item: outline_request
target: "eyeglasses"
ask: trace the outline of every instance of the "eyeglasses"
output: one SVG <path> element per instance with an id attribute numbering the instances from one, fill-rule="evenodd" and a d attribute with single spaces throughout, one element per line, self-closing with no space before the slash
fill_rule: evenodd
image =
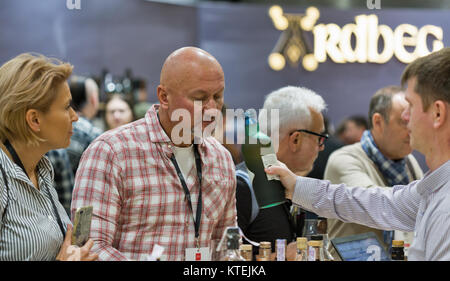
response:
<path id="1" fill-rule="evenodd" d="M 308 130 L 302 129 L 298 129 L 300 130 L 295 130 L 295 131 L 291 133 L 291 135 L 295 132 L 302 132 L 317 136 L 319 137 L 318 139 L 318 143 L 319 147 L 323 145 L 324 145 L 325 139 L 326 141 L 329 137 L 329 135 L 327 134 L 322 134 L 316 133 Z"/>

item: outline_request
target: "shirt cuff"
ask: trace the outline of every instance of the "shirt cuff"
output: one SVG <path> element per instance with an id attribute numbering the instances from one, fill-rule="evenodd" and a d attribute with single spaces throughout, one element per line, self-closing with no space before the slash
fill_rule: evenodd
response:
<path id="1" fill-rule="evenodd" d="M 296 182 L 292 200 L 293 203 L 299 205 L 303 208 L 309 210 L 313 210 L 313 205 L 317 198 L 317 193 L 322 187 L 322 182 L 319 180 L 311 178 L 298 176 Z"/>

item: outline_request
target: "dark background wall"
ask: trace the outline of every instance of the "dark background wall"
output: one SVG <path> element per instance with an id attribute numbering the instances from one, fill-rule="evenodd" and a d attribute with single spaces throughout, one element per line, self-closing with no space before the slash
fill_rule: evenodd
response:
<path id="1" fill-rule="evenodd" d="M 366 114 L 371 95 L 378 89 L 387 85 L 398 84 L 405 65 L 394 57 L 386 64 L 360 63 L 337 64 L 328 59 L 313 72 L 306 71 L 301 66 L 293 68 L 288 66 L 277 72 L 269 68 L 267 58 L 282 32 L 275 29 L 267 12 L 270 5 L 257 3 L 200 2 L 195 5 L 175 5 L 139 0 L 81 0 L 81 10 L 68 10 L 65 0 L 34 1 L 30 0 L 1 0 L 0 5 L 0 64 L 21 53 L 32 51 L 55 57 L 71 62 L 75 66 L 74 73 L 100 75 L 102 69 L 106 68 L 116 75 L 122 75 L 126 68 L 131 68 L 134 75 L 147 79 L 150 102 L 156 102 L 155 89 L 159 81 L 159 73 L 164 59 L 174 50 L 183 46 L 192 45 L 201 47 L 213 54 L 221 63 L 225 71 L 226 83 L 225 101 L 229 107 L 242 108 L 261 108 L 266 94 L 285 85 L 301 85 L 312 89 L 323 96 L 329 107 L 326 114 L 335 126 L 345 117 L 354 114 Z M 379 10 L 370 10 L 362 7 L 347 10 L 318 6 L 321 14 L 317 23 L 335 23 L 341 27 L 354 21 L 354 17 L 359 14 L 377 14 L 380 24 L 386 24 L 393 29 L 400 24 L 407 23 L 420 27 L 427 24 L 441 26 L 444 31 L 444 46 L 450 46 L 450 11 L 433 9 L 383 8 Z M 303 4 L 282 6 L 286 13 L 303 13 L 308 6 Z"/>
<path id="2" fill-rule="evenodd" d="M 160 70 L 165 58 L 174 50 L 180 47 L 188 45 L 197 45 L 197 9 L 193 7 L 155 3 L 142 0 L 81 0 L 81 10 L 69 10 L 66 6 L 66 0 L 46 0 L 42 1 L 24 0 L 1 0 L 0 5 L 0 63 L 3 63 L 20 53 L 33 51 L 49 56 L 53 56 L 70 62 L 75 66 L 74 73 L 100 75 L 103 68 L 106 68 L 115 75 L 123 75 L 126 68 L 131 68 L 134 74 L 147 80 L 150 90 L 154 89 L 159 81 Z M 151 90 L 149 100 L 156 101 L 154 94 Z"/>

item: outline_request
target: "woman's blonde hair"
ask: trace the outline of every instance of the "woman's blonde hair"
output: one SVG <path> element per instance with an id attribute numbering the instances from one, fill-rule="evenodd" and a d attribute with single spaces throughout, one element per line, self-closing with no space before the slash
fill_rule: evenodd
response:
<path id="1" fill-rule="evenodd" d="M 25 53 L 17 56 L 4 64 L 0 67 L 0 137 L 2 141 L 6 138 L 11 140 L 13 139 L 27 142 L 28 145 L 37 145 L 43 140 L 36 135 L 27 124 L 26 119 L 26 112 L 30 109 L 35 109 L 45 113 L 48 111 L 56 96 L 58 87 L 71 75 L 73 67 L 71 64 L 62 62 L 56 59 L 48 58 L 42 55 L 33 53 Z"/>

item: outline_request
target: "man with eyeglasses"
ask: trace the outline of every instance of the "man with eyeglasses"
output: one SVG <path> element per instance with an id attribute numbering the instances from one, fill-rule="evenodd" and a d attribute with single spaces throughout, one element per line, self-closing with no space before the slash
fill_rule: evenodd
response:
<path id="1" fill-rule="evenodd" d="M 389 86 L 378 90 L 371 98 L 368 117 L 369 130 L 364 131 L 360 142 L 340 148 L 331 154 L 326 166 L 324 178 L 334 184 L 344 183 L 350 186 L 360 186 L 370 188 L 377 186 L 386 187 L 397 185 L 405 185 L 412 181 L 422 178 L 423 172 L 411 152 L 410 139 L 405 121 L 401 117 L 402 112 L 406 109 L 408 104 L 402 89 L 397 86 Z M 394 238 L 394 231 L 385 231 L 353 223 L 345 223 L 337 219 L 328 219 L 328 233 L 331 238 L 342 237 L 370 232 L 374 232 L 388 251 L 393 239 L 404 240 L 406 250 L 412 243 L 414 233 L 397 231 Z M 337 259 L 339 258 L 333 247 L 329 247 L 330 253 Z"/>
<path id="2" fill-rule="evenodd" d="M 314 162 L 318 155 L 319 151 L 324 150 L 325 140 L 329 137 L 322 133 L 324 129 L 324 123 L 322 111 L 327 107 L 322 97 L 307 88 L 288 86 L 279 89 L 271 93 L 266 97 L 263 108 L 267 113 L 276 108 L 279 113 L 279 141 L 275 141 L 271 135 L 271 131 L 275 132 L 275 128 L 261 124 L 260 128 L 263 132 L 272 137 L 272 143 L 279 143 L 276 155 L 278 160 L 284 162 L 293 171 L 299 175 L 305 175 L 312 170 Z M 286 239 L 288 243 L 295 240 L 295 231 L 290 212 L 291 202 L 269 208 L 259 210 L 256 216 L 252 216 L 252 182 L 237 176 L 236 203 L 238 219 L 238 224 L 244 233 L 250 240 L 258 242 L 265 241 L 271 241 L 273 250 L 277 239 Z M 237 169 L 249 173 L 243 163 L 237 165 Z M 260 122 L 266 120 L 267 124 L 273 123 L 262 117 L 260 112 Z"/>

